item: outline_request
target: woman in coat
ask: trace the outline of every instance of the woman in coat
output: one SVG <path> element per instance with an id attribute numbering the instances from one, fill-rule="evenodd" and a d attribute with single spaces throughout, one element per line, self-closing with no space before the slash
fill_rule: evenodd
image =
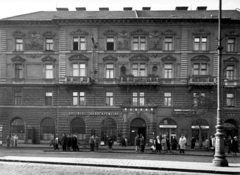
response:
<path id="1" fill-rule="evenodd" d="M 179 140 L 180 153 L 184 153 L 184 149 L 185 151 L 187 141 L 184 135 L 182 134 Z"/>
<path id="2" fill-rule="evenodd" d="M 108 151 L 111 152 L 112 152 L 112 147 L 113 143 L 112 136 L 109 136 L 108 141 Z"/>
<path id="3" fill-rule="evenodd" d="M 177 140 L 174 136 L 172 140 L 172 150 L 176 150 L 177 148 Z"/>
<path id="4" fill-rule="evenodd" d="M 161 142 L 159 136 L 157 136 L 154 142 L 156 150 L 156 154 L 159 154 L 161 151 Z"/>
<path id="5" fill-rule="evenodd" d="M 239 153 L 238 143 L 237 136 L 235 136 L 232 142 L 232 151 L 234 156 L 237 156 L 237 153 Z"/>
<path id="6" fill-rule="evenodd" d="M 141 150 L 140 148 L 142 154 L 143 153 L 144 153 L 145 146 L 145 142 L 144 137 L 141 133 L 140 136 L 140 146 Z"/>

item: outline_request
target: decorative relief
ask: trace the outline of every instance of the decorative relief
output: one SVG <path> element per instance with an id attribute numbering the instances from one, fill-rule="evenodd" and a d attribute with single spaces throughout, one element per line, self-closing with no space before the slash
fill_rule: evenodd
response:
<path id="1" fill-rule="evenodd" d="M 37 58 L 41 58 L 43 56 L 41 55 L 36 55 L 32 54 L 30 55 L 25 55 L 26 58 L 37 59 Z"/>
<path id="2" fill-rule="evenodd" d="M 130 55 L 132 54 L 124 53 L 118 53 L 120 54 L 115 54 L 116 57 L 124 58 L 132 56 Z"/>
<path id="3" fill-rule="evenodd" d="M 73 31 L 69 34 L 74 35 L 88 35 L 88 32 L 83 31 L 79 29 L 74 31 Z"/>
<path id="4" fill-rule="evenodd" d="M 113 30 L 110 29 L 108 30 L 105 32 L 104 31 L 104 35 L 116 35 L 118 33 Z"/>
<path id="5" fill-rule="evenodd" d="M 30 31 L 28 34 L 27 39 L 26 37 L 25 50 L 43 50 L 43 38 L 41 37 L 39 32 L 34 31 Z"/>
<path id="6" fill-rule="evenodd" d="M 192 34 L 194 35 L 208 35 L 212 34 L 208 31 L 204 29 L 201 29 L 197 30 L 197 31 Z"/>
<path id="7" fill-rule="evenodd" d="M 76 54 L 78 55 L 73 55 L 69 57 L 69 60 L 72 61 L 88 61 L 89 59 L 89 58 L 81 54 Z"/>
<path id="8" fill-rule="evenodd" d="M 201 55 L 197 56 L 195 56 L 195 57 L 190 60 L 192 61 L 210 61 L 210 60 L 207 56 Z"/>
<path id="9" fill-rule="evenodd" d="M 231 57 L 223 61 L 226 62 L 239 62 L 239 60 L 238 59 L 234 57 Z"/>
<path id="10" fill-rule="evenodd" d="M 176 58 L 171 56 L 172 55 L 168 55 L 164 57 L 163 56 L 162 61 L 165 62 L 170 61 L 171 62 L 175 62 L 176 60 Z"/>
<path id="11" fill-rule="evenodd" d="M 117 46 L 118 50 L 129 50 L 130 48 L 130 33 L 129 33 L 124 30 L 122 32 L 118 33 L 117 37 L 118 35 L 117 42 Z"/>
<path id="12" fill-rule="evenodd" d="M 25 33 L 21 32 L 23 31 L 18 30 L 14 32 L 13 31 L 13 36 L 25 36 Z"/>
<path id="13" fill-rule="evenodd" d="M 46 56 L 42 58 L 43 63 L 44 62 L 48 61 L 55 62 L 56 60 L 56 59 L 50 56 Z"/>
<path id="14" fill-rule="evenodd" d="M 52 36 L 52 37 L 56 35 L 56 34 L 51 31 L 47 31 L 43 33 L 43 36 Z"/>
<path id="15" fill-rule="evenodd" d="M 13 57 L 11 60 L 14 62 L 24 62 L 25 60 L 25 59 L 17 55 L 18 56 Z"/>
<path id="16" fill-rule="evenodd" d="M 131 61 L 149 61 L 149 58 L 144 55 L 135 55 L 130 58 L 128 59 Z"/>
<path id="17" fill-rule="evenodd" d="M 239 36 L 239 34 L 234 31 L 231 31 L 225 34 L 227 36 Z"/>
<path id="18" fill-rule="evenodd" d="M 160 65 L 160 62 L 152 62 L 149 64 L 154 65 Z"/>
<path id="19" fill-rule="evenodd" d="M 144 30 L 140 29 L 138 29 L 136 30 L 132 32 L 131 31 L 131 35 L 148 35 L 149 33 Z"/>
<path id="20" fill-rule="evenodd" d="M 151 56 L 149 57 L 152 57 L 156 59 L 157 58 L 161 57 L 163 55 L 155 53 L 154 53 L 149 55 Z"/>
<path id="21" fill-rule="evenodd" d="M 129 65 L 129 62 L 118 62 L 118 65 L 123 65 L 121 66 L 128 65 Z"/>
<path id="22" fill-rule="evenodd" d="M 117 61 L 118 59 L 118 58 L 111 55 L 105 57 L 104 56 L 103 61 Z"/>
<path id="23" fill-rule="evenodd" d="M 176 35 L 176 32 L 172 31 L 174 30 L 169 29 L 161 33 L 164 35 Z"/>

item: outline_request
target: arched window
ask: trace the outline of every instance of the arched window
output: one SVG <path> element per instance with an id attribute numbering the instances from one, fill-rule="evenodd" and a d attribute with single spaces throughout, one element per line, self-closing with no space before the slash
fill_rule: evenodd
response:
<path id="1" fill-rule="evenodd" d="M 55 135 L 55 124 L 53 119 L 49 118 L 46 118 L 42 120 L 40 128 L 40 139 L 43 140 L 51 140 L 53 135 Z"/>
<path id="2" fill-rule="evenodd" d="M 25 138 L 25 134 L 24 121 L 20 118 L 18 118 L 14 120 L 11 122 L 11 135 L 15 135 L 15 133 L 18 137 L 18 140 L 24 140 Z"/>
<path id="3" fill-rule="evenodd" d="M 71 125 L 71 134 L 76 134 L 79 140 L 84 140 L 86 138 L 85 129 L 85 123 L 83 119 L 79 118 L 76 118 L 72 120 Z"/>

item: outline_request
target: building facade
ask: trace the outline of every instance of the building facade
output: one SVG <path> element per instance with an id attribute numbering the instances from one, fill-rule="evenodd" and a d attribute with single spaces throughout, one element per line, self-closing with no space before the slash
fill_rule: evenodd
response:
<path id="1" fill-rule="evenodd" d="M 151 11 L 149 7 L 142 10 L 134 10 L 125 7 L 123 11 L 111 11 L 107 8 L 101 8 L 97 11 L 88 11 L 84 8 L 76 8 L 76 12 L 63 8 L 58 8 L 57 11 L 39 12 L 7 18 L 0 20 L 0 124 L 2 128 L 2 141 L 7 135 L 17 134 L 20 141 L 27 143 L 40 143 L 49 142 L 52 134 L 77 134 L 79 139 L 83 143 L 87 143 L 91 134 L 99 135 L 104 142 L 111 135 L 117 143 L 123 137 L 127 138 L 130 144 L 134 144 L 135 134 L 143 134 L 149 144 L 156 135 L 167 136 L 171 139 L 174 135 L 178 138 L 182 133 L 186 136 L 189 143 L 192 136 L 198 139 L 199 127 L 196 118 L 187 117 L 193 110 L 185 107 L 194 102 L 192 97 L 201 95 L 211 97 L 216 100 L 216 88 L 218 64 L 217 43 L 218 29 L 218 11 L 200 7 L 196 10 L 190 11 L 183 7 L 178 7 L 174 11 Z M 239 68 L 240 50 L 240 12 L 236 10 L 223 10 L 223 38 L 222 42 L 223 48 L 222 57 L 224 81 L 223 86 L 223 111 L 224 129 L 226 136 L 240 136 L 240 98 L 239 84 L 240 72 Z M 201 120 L 203 140 L 215 133 L 216 115 L 210 115 Z"/>

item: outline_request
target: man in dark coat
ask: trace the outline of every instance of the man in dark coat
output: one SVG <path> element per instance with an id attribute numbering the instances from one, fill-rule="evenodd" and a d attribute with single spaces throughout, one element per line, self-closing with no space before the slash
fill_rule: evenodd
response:
<path id="1" fill-rule="evenodd" d="M 62 143 L 62 147 L 63 151 L 66 151 L 67 143 L 67 137 L 65 133 L 63 134 Z"/>

